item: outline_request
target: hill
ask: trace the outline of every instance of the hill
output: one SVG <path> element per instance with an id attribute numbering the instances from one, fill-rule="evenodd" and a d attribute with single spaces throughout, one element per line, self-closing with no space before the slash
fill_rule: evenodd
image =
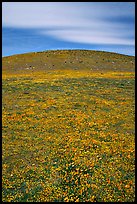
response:
<path id="1" fill-rule="evenodd" d="M 5 202 L 135 202 L 135 70 L 135 58 L 133 57 L 112 53 L 81 50 L 61 51 L 48 51 L 40 53 L 31 53 L 6 57 L 2 58 L 2 201 Z"/>
<path id="2" fill-rule="evenodd" d="M 31 70 L 35 71 L 42 70 L 44 71 L 49 70 L 62 70 L 66 69 L 73 70 L 88 70 L 100 72 L 105 71 L 111 71 L 134 72 L 135 68 L 135 57 L 119 54 L 107 52 L 100 51 L 80 50 L 56 50 L 54 51 L 37 52 L 10 56 L 2 58 L 2 63 L 3 71 L 5 71 L 17 73 L 22 72 L 26 70 Z"/>

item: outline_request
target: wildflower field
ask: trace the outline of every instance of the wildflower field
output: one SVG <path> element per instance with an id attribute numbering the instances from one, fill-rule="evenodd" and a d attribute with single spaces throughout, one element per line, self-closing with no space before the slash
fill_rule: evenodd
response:
<path id="1" fill-rule="evenodd" d="M 13 70 L 3 69 L 2 80 L 2 202 L 90 202 L 133 202 L 135 199 L 135 100 L 135 80 L 134 71 L 130 71 L 130 66 L 129 69 L 116 71 L 110 69 L 103 71 L 84 69 L 61 69 L 45 70 L 43 69 L 32 71 L 32 69 L 25 70 Z"/>

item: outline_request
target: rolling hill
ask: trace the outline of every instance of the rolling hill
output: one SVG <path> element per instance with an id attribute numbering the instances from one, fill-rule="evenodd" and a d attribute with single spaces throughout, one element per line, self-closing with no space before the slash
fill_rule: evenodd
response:
<path id="1" fill-rule="evenodd" d="M 2 201 L 5 202 L 131 202 L 135 201 L 135 57 L 99 51 L 75 50 L 58 50 L 16 55 L 2 58 Z"/>
<path id="2" fill-rule="evenodd" d="M 135 57 L 119 54 L 107 52 L 100 51 L 80 50 L 57 50 L 53 51 L 38 52 L 23 54 L 10 56 L 8 57 L 3 57 L 2 61 L 3 71 L 5 71 L 5 70 L 18 73 L 19 72 L 27 69 L 40 70 L 55 70 L 59 69 L 62 70 L 66 69 L 73 70 L 81 70 L 102 71 L 124 71 L 134 72 L 135 68 Z"/>

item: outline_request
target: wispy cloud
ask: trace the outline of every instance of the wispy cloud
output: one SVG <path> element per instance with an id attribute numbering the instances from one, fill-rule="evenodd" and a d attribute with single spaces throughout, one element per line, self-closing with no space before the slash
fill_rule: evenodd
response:
<path id="1" fill-rule="evenodd" d="M 124 45 L 134 45 L 135 30 L 134 26 L 135 10 L 135 4 L 132 2 L 82 2 L 18 2 L 2 2 L 2 24 L 4 27 L 23 28 L 32 28 L 36 29 L 37 33 L 43 35 L 48 35 L 58 39 L 70 42 L 94 44 L 101 44 Z"/>
<path id="2" fill-rule="evenodd" d="M 107 44 L 130 45 L 134 45 L 134 39 L 130 39 L 127 37 L 126 36 L 124 37 L 125 32 L 119 34 L 112 32 L 107 31 L 108 30 L 106 27 L 106 31 L 99 31 L 98 29 L 89 29 L 87 28 L 83 29 L 81 28 L 73 29 L 69 28 L 71 29 L 67 29 L 61 30 L 62 29 L 56 30 L 58 29 L 54 30 L 46 31 L 41 31 L 41 34 L 48 34 L 59 39 L 66 40 L 72 42 L 84 43 L 91 44 Z"/>

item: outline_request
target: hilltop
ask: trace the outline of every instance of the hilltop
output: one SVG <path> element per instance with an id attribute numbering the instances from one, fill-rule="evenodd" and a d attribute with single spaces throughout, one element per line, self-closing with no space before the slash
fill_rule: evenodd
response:
<path id="1" fill-rule="evenodd" d="M 23 54 L 21 54 L 5 57 L 2 58 L 2 63 L 3 71 L 14 73 L 22 72 L 30 70 L 42 71 L 53 70 L 86 70 L 99 72 L 106 71 L 113 71 L 130 72 L 134 72 L 135 68 L 135 58 L 134 56 L 130 56 L 114 53 L 101 51 L 81 50 L 50 50 L 52 51 L 35 52 Z"/>

